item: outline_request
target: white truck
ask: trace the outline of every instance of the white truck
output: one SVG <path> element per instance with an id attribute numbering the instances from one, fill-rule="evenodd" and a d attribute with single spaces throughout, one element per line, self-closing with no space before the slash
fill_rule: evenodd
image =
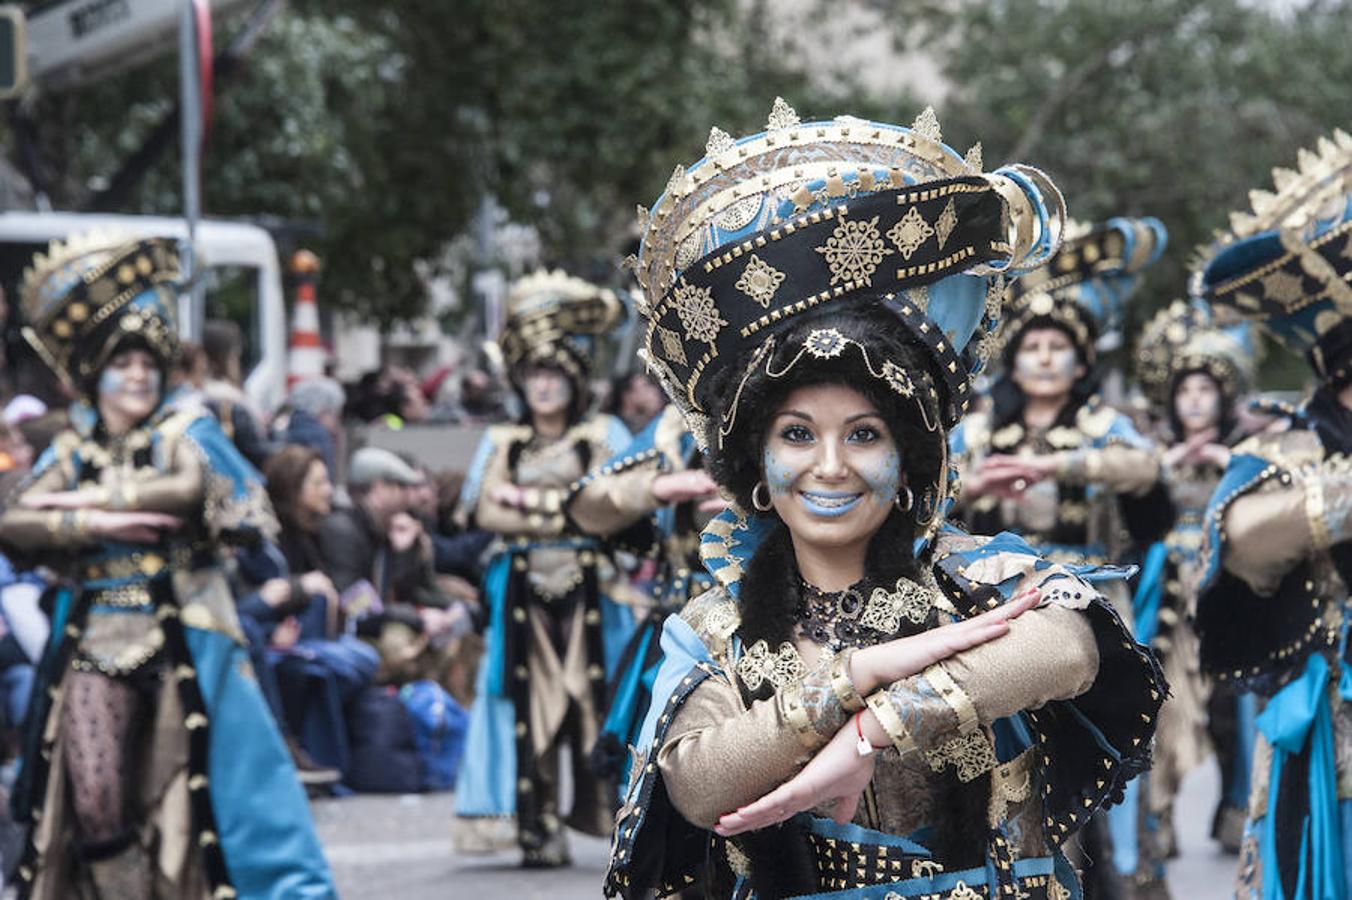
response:
<path id="1" fill-rule="evenodd" d="M 253 224 L 205 219 L 198 224 L 194 244 L 205 287 L 205 319 L 233 319 L 240 327 L 245 339 L 243 366 L 246 392 L 259 410 L 275 410 L 285 394 L 287 369 L 287 319 L 281 270 L 274 240 L 266 230 Z M 45 251 L 50 242 L 95 229 L 135 237 L 158 237 L 186 241 L 187 229 L 183 219 L 144 216 L 50 212 L 0 211 L 0 280 L 12 311 L 19 306 L 19 284 L 34 254 Z M 200 340 L 202 321 L 188 318 L 179 322 L 182 337 Z"/>

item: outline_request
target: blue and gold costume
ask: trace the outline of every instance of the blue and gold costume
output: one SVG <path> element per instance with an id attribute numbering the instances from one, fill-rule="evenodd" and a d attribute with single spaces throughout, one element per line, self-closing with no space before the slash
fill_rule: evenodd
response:
<path id="1" fill-rule="evenodd" d="M 808 666 L 794 644 L 744 638 L 748 611 L 773 599 L 754 595 L 748 575 L 781 526 L 773 513 L 727 509 L 703 530 L 700 555 L 718 584 L 666 621 L 652 703 L 637 742 L 628 793 L 617 820 L 605 890 L 607 896 L 642 897 L 692 890 L 719 897 L 792 896 L 893 898 L 1076 897 L 1080 888 L 1059 847 L 1144 766 L 1163 687 L 1151 655 L 1134 641 L 1095 585 L 1122 572 L 1053 565 L 1014 535 L 974 538 L 944 525 L 954 478 L 944 454 L 949 431 L 968 408 L 972 360 L 984 361 L 986 341 L 999 313 L 1004 277 L 1036 266 L 1056 250 L 1064 214 L 1060 195 L 1043 173 L 1020 165 L 983 174 L 976 150 L 963 157 L 943 144 L 931 110 L 907 128 L 850 118 L 803 124 L 780 99 L 763 133 L 736 141 L 714 128 L 704 161 L 677 173 L 647 219 L 638 272 L 647 294 L 647 358 L 704 448 L 718 446 L 734 432 L 742 391 L 722 393 L 719 379 L 742 374 L 741 387 L 849 354 L 866 375 L 907 401 L 939 464 L 908 470 L 917 574 L 858 597 L 815 664 Z M 866 706 L 890 736 L 852 822 L 837 825 L 820 809 L 764 830 L 726 839 L 713 829 L 720 816 L 784 784 Z M 850 679 L 849 658 L 856 648 L 897 633 L 905 620 L 923 630 L 994 607 L 1029 586 L 1041 587 L 1045 603 L 1021 617 L 1006 638 L 966 651 L 861 698 Z M 892 356 L 842 317 L 838 327 L 809 327 L 836 309 L 866 309 L 905 334 L 917 357 Z M 961 857 L 934 850 L 936 830 L 962 830 Z M 952 796 L 981 798 L 970 818 L 945 804 Z"/>
<path id="2" fill-rule="evenodd" d="M 568 514 L 585 532 L 603 536 L 615 535 L 622 544 L 627 536 L 633 549 L 656 565 L 644 598 L 649 605 L 620 661 L 601 740 L 592 756 L 595 766 L 618 769 L 622 776 L 626 748 L 634 744 L 651 698 L 651 690 L 661 659 L 661 633 L 663 620 L 713 585 L 698 558 L 699 532 L 709 516 L 700 514 L 694 501 L 668 506 L 657 502 L 652 494 L 652 481 L 660 475 L 690 470 L 700 464 L 700 454 L 694 438 L 678 408 L 669 404 L 622 452 L 578 482 L 567 504 Z"/>
<path id="3" fill-rule="evenodd" d="M 614 601 L 609 589 L 616 572 L 600 541 L 577 530 L 563 512 L 570 486 L 595 465 L 622 450 L 632 437 L 619 420 L 606 415 L 586 416 L 587 363 L 593 355 L 591 341 L 610 330 L 621 309 L 613 293 L 559 272 L 542 272 L 517 281 L 509 295 L 508 318 L 498 342 L 518 388 L 527 367 L 548 366 L 564 373 L 572 385 L 577 420 L 558 438 L 541 438 L 529 424 L 490 426 L 467 473 L 459 510 L 475 526 L 500 536 L 485 576 L 484 592 L 490 608 L 487 651 L 480 668 L 464 758 L 457 780 L 456 847 L 466 853 L 520 844 L 530 865 L 562 865 L 568 862 L 564 824 L 592 834 L 607 834 L 614 793 L 586 767 L 587 755 L 599 736 L 606 698 L 607 673 L 613 669 L 633 629 L 630 609 Z M 566 743 L 571 749 L 574 804 L 566 823 L 557 810 L 560 749 Z M 503 484 L 524 488 L 520 509 L 494 500 L 493 489 Z"/>
<path id="4" fill-rule="evenodd" d="M 1304 407 L 1289 416 L 1289 430 L 1259 435 L 1239 445 L 1207 509 L 1199 566 L 1202 574 L 1197 619 L 1203 669 L 1216 677 L 1252 689 L 1261 699 L 1247 822 L 1236 892 L 1241 898 L 1344 898 L 1352 896 L 1352 676 L 1348 650 L 1352 469 L 1352 417 L 1345 391 L 1352 378 L 1352 289 L 1346 280 L 1352 266 L 1352 137 L 1338 131 L 1332 140 L 1321 140 L 1316 152 L 1300 151 L 1299 170 L 1274 171 L 1277 192 L 1255 191 L 1253 212 L 1232 215 L 1230 232 L 1209 250 L 1193 289 L 1216 307 L 1224 306 L 1253 321 L 1293 349 L 1304 352 L 1322 383 Z"/>
<path id="5" fill-rule="evenodd" d="M 185 525 L 150 544 L 121 543 L 88 535 L 84 511 L 25 509 L 18 501 L 0 516 L 0 540 L 25 558 L 49 565 L 63 576 L 52 598 L 52 638 L 43 658 L 24 752 L 25 768 L 15 797 L 17 812 L 33 824 L 20 872 L 22 895 L 52 899 L 83 895 L 88 878 L 104 896 L 157 895 L 258 898 L 336 897 L 297 775 L 256 682 L 221 564 L 221 547 L 230 542 L 248 547 L 275 536 L 276 525 L 261 481 L 203 406 L 170 392 L 148 418 L 115 438 L 104 430 L 95 407 L 81 401 L 71 411 L 72 429 L 60 434 L 38 462 L 21 496 L 58 491 L 102 491 L 108 509 L 172 512 Z M 26 335 L 58 373 L 93 399 L 91 383 L 126 339 L 134 338 L 167 370 L 178 352 L 173 313 L 178 265 L 172 244 L 91 236 L 58 246 L 36 261 L 25 282 Z M 71 724 L 104 711 L 66 704 L 71 673 L 113 680 L 152 700 L 146 721 L 152 738 L 121 756 L 137 775 L 128 785 L 126 833 L 95 855 L 71 814 Z"/>
<path id="6" fill-rule="evenodd" d="M 1098 564 L 1121 559 L 1126 549 L 1119 537 L 1125 525 L 1133 531 L 1155 531 L 1151 510 L 1163 499 L 1156 490 L 1159 471 L 1155 453 L 1127 416 L 1103 404 L 1092 390 L 1097 338 L 1115 326 L 1142 270 L 1158 258 L 1166 242 L 1163 227 L 1156 219 L 1112 219 L 1065 242 L 1052 260 L 1012 284 L 997 341 L 1008 369 L 1024 333 L 1032 327 L 1057 326 L 1069 336 L 1087 370 L 1054 424 L 1038 432 L 1026 427 L 1021 417 L 1022 404 L 1000 402 L 1002 391 L 997 385 L 993 407 L 975 412 L 954 430 L 951 443 L 960 473 L 972 472 L 991 454 L 1026 455 L 1055 454 L 1061 464 L 1056 477 L 1032 485 L 1015 501 L 988 495 L 964 502 L 960 510 L 964 524 L 978 534 L 1008 529 L 1023 536 L 1051 560 L 1075 564 Z M 1007 371 L 1003 381 L 1014 390 Z"/>

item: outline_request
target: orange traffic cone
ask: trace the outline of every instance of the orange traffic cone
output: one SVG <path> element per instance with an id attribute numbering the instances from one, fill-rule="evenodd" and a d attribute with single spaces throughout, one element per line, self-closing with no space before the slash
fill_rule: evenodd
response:
<path id="1" fill-rule="evenodd" d="M 287 388 L 305 379 L 324 376 L 325 351 L 321 341 L 316 296 L 316 284 L 320 263 L 318 257 L 308 250 L 299 250 L 292 256 L 290 269 L 296 280 L 296 293 L 289 347 Z"/>

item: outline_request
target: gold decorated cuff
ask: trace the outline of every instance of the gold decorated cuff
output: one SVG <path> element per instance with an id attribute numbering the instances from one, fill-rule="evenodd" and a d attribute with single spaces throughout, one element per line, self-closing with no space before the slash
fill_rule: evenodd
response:
<path id="1" fill-rule="evenodd" d="M 1083 450 L 1061 451 L 1056 454 L 1058 480 L 1070 484 L 1083 484 L 1088 476 L 1088 452 Z"/>
<path id="2" fill-rule="evenodd" d="M 831 671 L 831 685 L 836 697 L 845 711 L 849 713 L 854 713 L 864 708 L 865 703 L 855 687 L 850 675 L 850 665 L 856 648 L 848 648 L 834 658 Z"/>
<path id="3" fill-rule="evenodd" d="M 957 717 L 959 731 L 963 734 L 969 734 L 979 728 L 979 719 L 973 702 L 963 689 L 959 687 L 940 662 L 924 669 L 923 676 L 951 709 Z"/>
<path id="4" fill-rule="evenodd" d="M 915 752 L 919 749 L 914 740 L 905 727 L 886 690 L 880 690 L 870 695 L 866 701 L 867 707 L 872 711 L 882 727 L 903 757 Z"/>
<path id="5" fill-rule="evenodd" d="M 1327 509 L 1322 478 L 1317 473 L 1303 480 L 1305 507 L 1314 549 L 1319 552 L 1328 550 L 1333 543 L 1325 515 Z"/>
<path id="6" fill-rule="evenodd" d="M 801 744 L 808 750 L 815 750 L 824 745 L 829 737 L 822 735 L 814 728 L 804 702 L 801 687 L 797 685 L 792 685 L 776 694 L 782 714 L 793 729 Z"/>

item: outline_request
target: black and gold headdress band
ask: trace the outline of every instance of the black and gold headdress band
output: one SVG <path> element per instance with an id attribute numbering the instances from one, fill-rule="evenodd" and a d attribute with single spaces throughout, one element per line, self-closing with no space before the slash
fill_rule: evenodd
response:
<path id="1" fill-rule="evenodd" d="M 927 110 L 910 129 L 846 117 L 804 124 L 779 100 L 765 132 L 737 141 L 715 128 L 704 161 L 677 171 L 651 213 L 640 210 L 644 239 L 635 267 L 647 298 L 640 310 L 648 321 L 644 357 L 702 442 L 716 434 L 707 419 L 714 373 L 765 342 L 796 314 L 857 298 L 889 308 L 930 352 L 938 390 L 939 426 L 952 426 L 969 405 L 967 359 L 979 366 L 986 354 L 980 346 L 964 354 L 970 343 L 982 343 L 998 319 L 999 293 L 990 286 L 1041 262 L 1058 246 L 1065 206 L 1055 186 L 1040 171 L 1020 165 L 982 174 L 979 148 L 962 157 L 941 142 L 933 111 Z"/>
<path id="2" fill-rule="evenodd" d="M 45 253 L 38 254 L 24 276 L 20 299 L 27 322 L 23 336 L 62 380 L 79 391 L 96 375 L 118 344 L 128 335 L 138 335 L 166 367 L 177 357 L 178 347 L 175 306 L 181 273 L 176 242 L 166 239 L 140 239 L 98 232 L 78 235 L 64 242 L 53 242 Z"/>
<path id="3" fill-rule="evenodd" d="M 528 365 L 546 365 L 562 369 L 574 383 L 585 383 L 588 376 L 587 365 L 595 356 L 593 344 L 598 337 L 609 332 L 622 318 L 623 308 L 613 291 L 559 271 L 540 270 L 513 282 L 508 292 L 506 320 L 497 341 L 505 364 L 511 374 Z"/>

